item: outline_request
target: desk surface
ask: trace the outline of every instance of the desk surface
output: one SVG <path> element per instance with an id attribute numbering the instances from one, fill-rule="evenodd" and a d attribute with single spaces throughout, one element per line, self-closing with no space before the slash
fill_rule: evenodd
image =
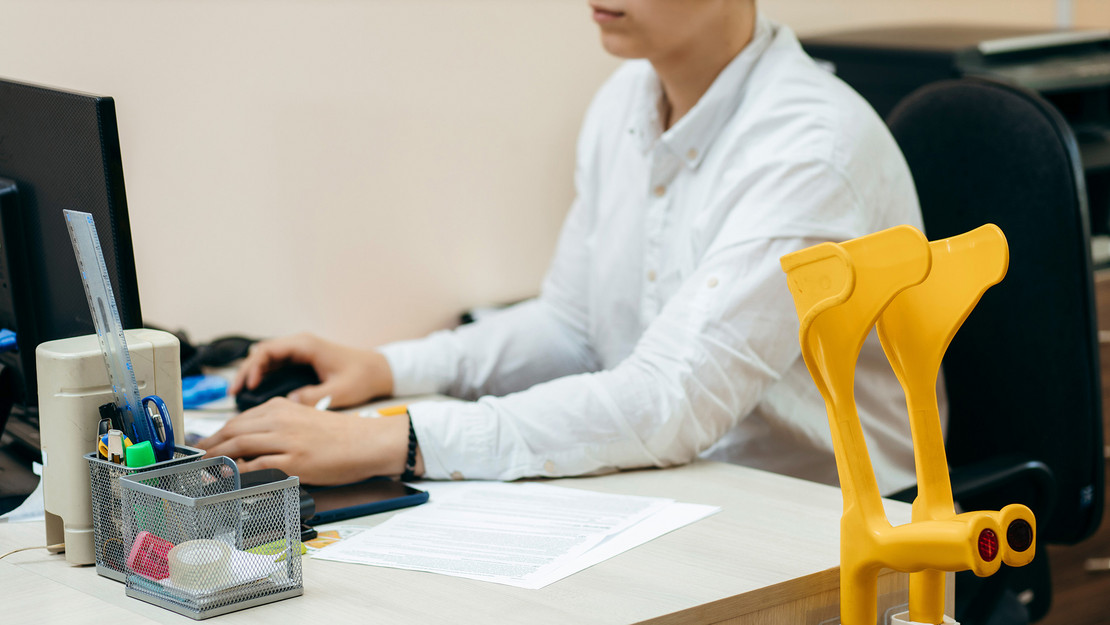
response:
<path id="1" fill-rule="evenodd" d="M 701 462 L 673 469 L 633 471 L 598 477 L 551 480 L 553 484 L 596 491 L 672 498 L 679 501 L 720 506 L 722 511 L 536 591 L 422 572 L 304 559 L 304 595 L 218 617 L 220 623 L 313 622 L 322 617 L 338 622 L 411 623 L 437 622 L 588 623 L 625 623 L 651 621 L 660 623 L 775 622 L 758 615 L 777 606 L 811 597 L 781 622 L 818 623 L 828 616 L 838 588 L 838 529 L 842 502 L 838 489 L 728 464 Z M 0 561 L 0 595 L 6 598 L 3 621 L 17 623 L 72 623 L 75 615 L 82 614 L 82 622 L 127 623 L 187 623 L 190 619 L 125 596 L 123 584 L 98 576 L 93 567 L 69 567 L 62 557 L 35 550 L 17 553 Z M 18 547 L 44 544 L 43 523 L 15 524 L 0 523 L 0 554 Z M 906 576 L 891 573 L 884 577 L 880 594 L 903 593 Z M 887 509 L 893 524 L 909 521 L 909 505 L 889 501 Z M 374 525 L 389 517 L 389 513 L 353 520 L 355 524 Z"/>

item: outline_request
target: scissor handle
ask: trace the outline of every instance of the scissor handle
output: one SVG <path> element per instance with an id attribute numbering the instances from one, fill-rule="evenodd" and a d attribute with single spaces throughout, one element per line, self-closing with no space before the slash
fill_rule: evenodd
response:
<path id="1" fill-rule="evenodd" d="M 145 417 L 150 422 L 151 430 L 151 435 L 149 439 L 157 460 L 162 461 L 172 459 L 175 447 L 174 442 L 174 434 L 168 409 L 163 399 L 156 395 L 151 395 L 141 399 L 141 404 Z M 163 426 L 164 438 L 160 441 L 157 433 L 158 429 L 154 424 L 154 418 L 160 419 Z M 152 402 L 158 414 L 157 418 L 152 414 L 148 407 Z"/>

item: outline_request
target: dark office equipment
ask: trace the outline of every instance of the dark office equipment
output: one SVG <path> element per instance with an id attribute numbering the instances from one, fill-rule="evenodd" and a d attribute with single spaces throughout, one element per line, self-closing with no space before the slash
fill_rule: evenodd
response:
<path id="1" fill-rule="evenodd" d="M 388 477 L 376 477 L 362 482 L 337 486 L 311 487 L 307 490 L 314 500 L 315 514 L 305 522 L 309 525 L 318 525 L 418 505 L 428 501 L 430 494 Z"/>
<path id="2" fill-rule="evenodd" d="M 1036 514 L 1039 534 L 1036 560 L 1026 568 L 1003 571 L 1004 587 L 984 587 L 976 593 L 956 593 L 976 601 L 955 617 L 966 625 L 986 622 L 985 615 L 997 609 L 991 600 L 1006 592 L 1033 591 L 1027 610 L 1032 621 L 1044 616 L 1050 604 L 1051 590 L 1045 543 L 1072 544 L 1090 536 L 1100 524 L 1103 507 L 1103 448 L 1098 344 L 1084 183 L 1074 136 L 1057 108 L 1030 90 L 985 80 L 962 79 L 931 84 L 911 94 L 890 113 L 889 126 L 905 155 L 919 193 L 927 236 L 931 241 L 962 233 L 988 222 L 998 225 L 1007 237 L 1010 251 L 1009 271 L 1001 283 L 988 290 L 951 343 L 943 365 L 950 410 L 947 447 L 956 499 L 967 509 L 997 509 L 1002 503 L 1026 503 Z"/>
<path id="3" fill-rule="evenodd" d="M 146 328 L 157 329 L 173 334 L 179 340 L 182 377 L 202 375 L 205 367 L 225 367 L 246 356 L 251 345 L 255 343 L 258 339 L 237 335 L 226 336 L 214 339 L 208 343 L 193 343 L 188 333 L 182 329 L 171 330 L 147 324 Z"/>
<path id="4" fill-rule="evenodd" d="M 229 336 L 216 339 L 207 344 L 189 345 L 191 352 L 187 357 L 182 351 L 182 376 L 197 375 L 203 374 L 203 367 L 224 367 L 246 356 L 251 345 L 257 340 L 240 336 Z M 180 339 L 184 338 L 183 333 L 179 331 L 174 333 Z M 182 342 L 183 346 L 188 344 L 187 338 Z"/>
<path id="5" fill-rule="evenodd" d="M 297 364 L 290 364 L 268 372 L 254 389 L 243 388 L 236 396 L 236 405 L 239 410 L 247 410 L 261 404 L 274 397 L 281 397 L 303 386 L 319 384 L 320 380 L 311 365 Z"/>
<path id="6" fill-rule="evenodd" d="M 11 420 L 4 426 L 5 413 L 0 418 L 6 441 L 16 439 L 27 454 L 38 454 L 37 393 L 34 353 L 38 343 L 95 332 L 62 212 L 72 208 L 93 214 L 124 327 L 137 329 L 142 323 L 113 99 L 87 95 L 0 79 L 0 179 L 0 264 L 0 326 L 17 332 L 18 351 L 0 353 L 0 367 L 11 372 L 11 383 L 1 391 L 14 400 Z M 8 481 L 0 484 L 0 496 L 7 487 Z"/>
<path id="7" fill-rule="evenodd" d="M 14 331 L 16 317 L 29 319 L 31 324 L 34 320 L 29 304 L 29 286 L 24 274 L 27 263 L 23 237 L 21 233 L 18 197 L 15 183 L 6 179 L 0 179 L 0 330 L 7 329 Z M 17 365 L 22 363 L 12 354 L 5 360 L 0 360 L 0 433 L 16 399 L 17 391 L 23 390 L 22 376 L 17 376 Z"/>
<path id="8" fill-rule="evenodd" d="M 305 523 L 315 515 L 315 501 L 302 484 L 299 488 L 299 510 L 302 542 L 314 539 L 318 536 L 318 531 Z M 242 489 L 262 484 L 269 484 L 287 479 L 288 475 L 279 469 L 263 469 L 240 473 L 240 485 Z M 245 512 L 250 512 L 245 508 L 258 505 L 260 501 L 244 502 Z"/>
<path id="9" fill-rule="evenodd" d="M 281 481 L 289 477 L 285 472 L 279 469 L 262 469 L 240 473 L 240 485 L 242 489 L 261 484 L 267 484 Z M 300 518 L 303 523 L 315 515 L 315 505 L 312 497 L 302 485 L 300 491 Z"/>
<path id="10" fill-rule="evenodd" d="M 897 102 L 919 87 L 935 81 L 964 77 L 984 77 L 1028 88 L 1052 103 L 1076 134 L 1086 181 L 1093 234 L 1110 234 L 1110 31 L 1063 31 L 973 26 L 929 25 L 856 30 L 804 38 L 803 45 L 810 56 L 832 63 L 838 76 L 862 94 L 884 118 Z"/>

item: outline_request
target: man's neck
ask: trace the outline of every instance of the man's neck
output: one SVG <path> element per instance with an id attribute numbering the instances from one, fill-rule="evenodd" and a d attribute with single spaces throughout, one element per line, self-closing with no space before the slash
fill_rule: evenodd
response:
<path id="1" fill-rule="evenodd" d="M 661 82 L 664 100 L 661 107 L 661 115 L 664 130 L 669 129 L 691 110 L 709 88 L 720 73 L 751 41 L 754 31 L 755 14 L 753 10 L 723 24 L 716 36 L 704 37 L 688 48 L 664 58 L 650 60 Z"/>

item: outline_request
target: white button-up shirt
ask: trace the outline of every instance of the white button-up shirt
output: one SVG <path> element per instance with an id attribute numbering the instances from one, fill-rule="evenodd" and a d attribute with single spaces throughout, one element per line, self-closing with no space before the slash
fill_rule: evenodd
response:
<path id="1" fill-rule="evenodd" d="M 444 393 L 476 402 L 422 402 L 409 406 L 428 476 L 492 479 L 588 474 L 635 467 L 677 465 L 703 455 L 835 485 L 837 477 L 825 407 L 800 355 L 798 321 L 779 260 L 782 255 L 827 240 L 845 240 L 899 224 L 922 226 L 913 183 L 903 158 L 881 120 L 859 96 L 808 59 L 791 30 L 759 18 L 751 43 L 724 69 L 693 109 L 663 133 L 659 115 L 661 85 L 649 62 L 626 62 L 599 91 L 584 120 L 577 151 L 576 200 L 567 218 L 540 296 L 469 325 L 381 348 L 392 368 L 396 394 Z M 861 352 L 857 373 L 857 402 L 881 491 L 890 492 L 914 482 L 912 450 L 904 397 L 873 334 Z"/>

